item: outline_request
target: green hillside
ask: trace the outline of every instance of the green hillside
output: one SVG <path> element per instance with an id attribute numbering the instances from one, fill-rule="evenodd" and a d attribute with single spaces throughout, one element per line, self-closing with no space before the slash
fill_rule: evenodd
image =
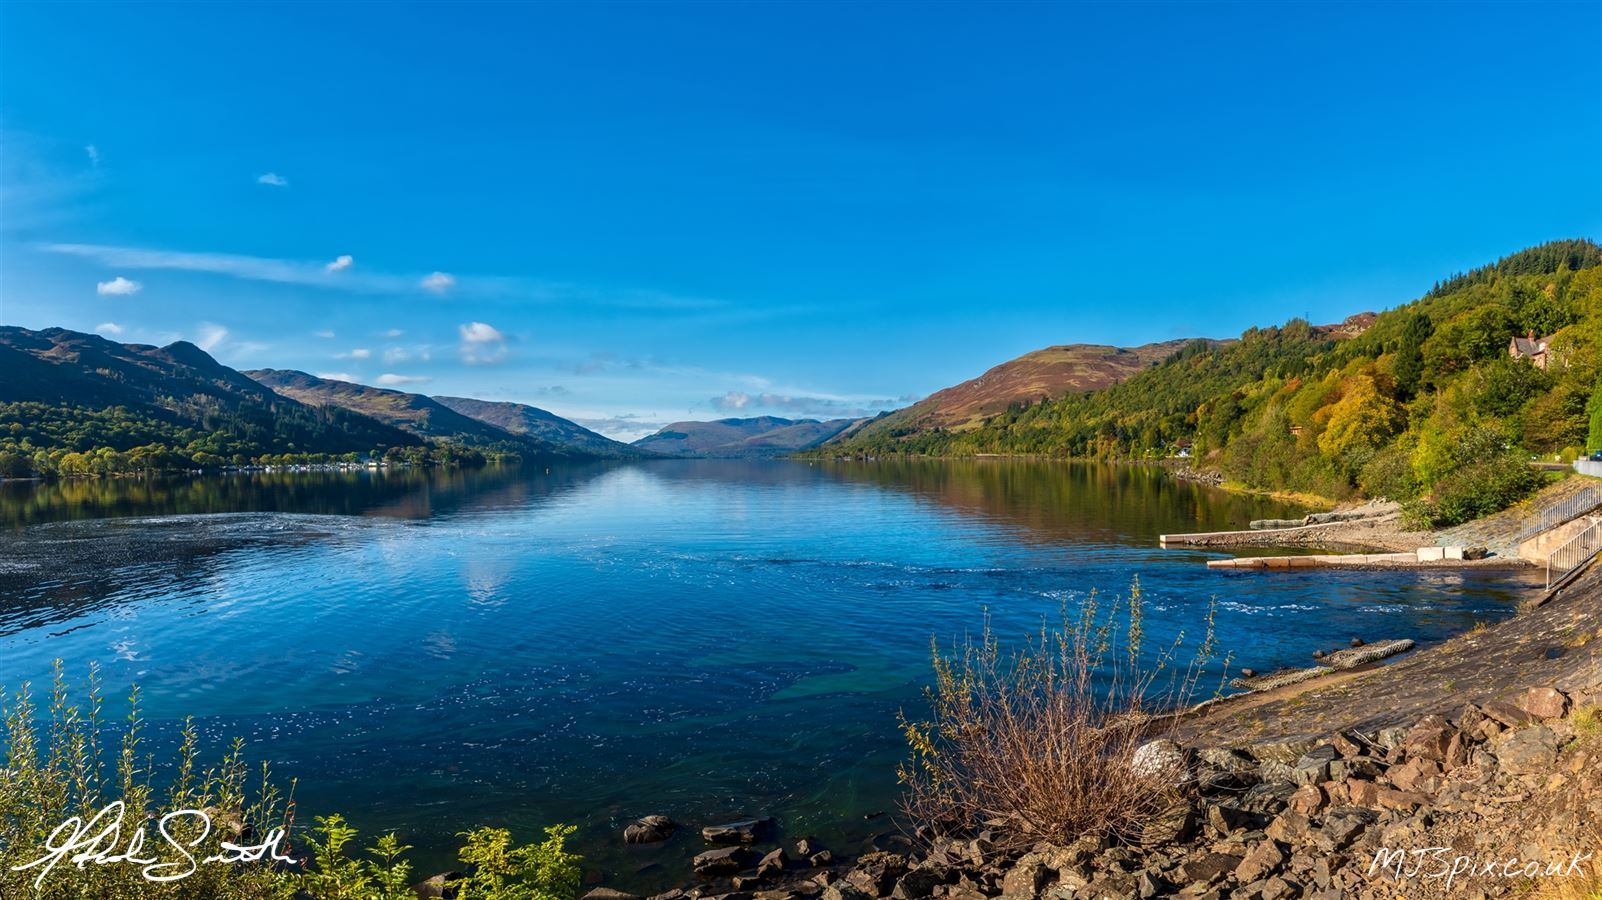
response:
<path id="1" fill-rule="evenodd" d="M 1306 492 L 1339 499 L 1364 495 L 1409 500 L 1419 515 L 1439 523 L 1461 520 L 1514 501 L 1535 486 L 1535 475 L 1526 464 L 1530 455 L 1565 455 L 1602 443 L 1602 249 L 1588 239 L 1543 244 L 1440 282 L 1425 297 L 1379 315 L 1368 328 L 1350 337 L 1294 319 L 1285 326 L 1249 329 L 1237 343 L 1195 343 L 1117 386 L 1007 410 L 972 431 L 916 430 L 866 433 L 825 449 L 861 454 L 907 453 L 960 456 L 986 453 L 1118 458 L 1165 456 L 1191 445 L 1198 465 L 1255 488 Z M 1531 335 L 1551 339 L 1544 370 L 1531 359 L 1510 357 L 1510 342 Z"/>
<path id="2" fill-rule="evenodd" d="M 391 450 L 423 453 L 422 439 L 344 409 L 306 405 L 279 395 L 219 363 L 191 343 L 177 342 L 164 347 L 120 343 L 92 335 L 56 328 L 37 331 L 0 326 L 0 477 L 40 474 L 83 474 L 213 467 L 268 458 L 283 462 Z"/>

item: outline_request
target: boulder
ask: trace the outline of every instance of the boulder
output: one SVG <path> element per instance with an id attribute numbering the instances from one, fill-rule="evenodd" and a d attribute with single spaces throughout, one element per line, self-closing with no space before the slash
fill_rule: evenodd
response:
<path id="1" fill-rule="evenodd" d="M 641 896 L 605 887 L 597 887 L 584 894 L 581 900 L 641 900 Z"/>
<path id="2" fill-rule="evenodd" d="M 896 882 L 908 869 L 908 863 L 905 857 L 899 854 L 880 851 L 875 851 L 863 855 L 844 879 L 862 892 L 874 896 L 881 896 L 890 892 Z"/>
<path id="3" fill-rule="evenodd" d="M 695 856 L 692 862 L 693 871 L 700 875 L 718 875 L 733 874 L 745 868 L 753 853 L 749 849 L 740 845 L 736 845 L 707 851 Z"/>
<path id="4" fill-rule="evenodd" d="M 944 879 L 939 872 L 930 868 L 917 868 L 909 871 L 898 879 L 891 895 L 894 900 L 919 900 L 930 896 L 936 888 L 944 883 Z"/>
<path id="5" fill-rule="evenodd" d="M 1311 816 L 1317 813 L 1324 806 L 1328 799 L 1323 789 L 1315 784 L 1306 784 L 1299 788 L 1291 797 L 1288 802 L 1289 808 L 1304 815 Z M 1254 878 L 1242 880 L 1258 880 Z"/>
<path id="6" fill-rule="evenodd" d="M 773 850 L 766 854 L 758 863 L 757 874 L 763 877 L 769 877 L 781 873 L 789 861 L 788 856 L 782 847 Z"/>
<path id="7" fill-rule="evenodd" d="M 1130 760 L 1130 768 L 1138 777 L 1175 785 L 1188 783 L 1192 777 L 1189 763 L 1183 749 L 1172 740 L 1158 739 L 1146 743 L 1137 748 Z"/>
<path id="8" fill-rule="evenodd" d="M 1536 775 L 1549 773 L 1556 762 L 1559 747 L 1559 743 L 1556 733 L 1545 725 L 1513 732 L 1501 741 L 1494 750 L 1502 771 L 1515 775 Z"/>
<path id="9" fill-rule="evenodd" d="M 1270 838 L 1295 847 L 1310 841 L 1313 830 L 1308 816 L 1290 809 L 1286 809 L 1270 823 L 1264 833 Z"/>
<path id="10" fill-rule="evenodd" d="M 627 844 L 645 844 L 662 842 L 668 839 L 676 829 L 676 823 L 666 815 L 650 815 L 641 818 L 625 827 L 623 836 Z"/>
<path id="11" fill-rule="evenodd" d="M 1486 717 L 1498 723 L 1505 728 L 1517 728 L 1536 723 L 1536 718 L 1524 710 L 1512 704 L 1497 700 L 1488 702 L 1482 705 L 1481 710 Z"/>
<path id="12" fill-rule="evenodd" d="M 466 878 L 465 872 L 452 871 L 435 875 L 412 886 L 419 900 L 455 900 L 458 894 L 457 882 Z"/>
<path id="13" fill-rule="evenodd" d="M 1235 871 L 1236 878 L 1243 884 L 1257 881 L 1276 873 L 1284 863 L 1287 857 L 1273 840 L 1263 840 L 1251 847 Z"/>
<path id="14" fill-rule="evenodd" d="M 1038 853 L 1030 853 L 1024 855 L 1004 876 L 1002 882 L 1002 894 L 1015 898 L 1035 898 L 1046 883 L 1051 873 Z"/>
<path id="15" fill-rule="evenodd" d="M 1180 874 L 1184 881 L 1193 884 L 1208 885 L 1235 871 L 1243 860 L 1242 856 L 1216 852 L 1212 852 L 1183 864 L 1180 868 Z"/>
<path id="16" fill-rule="evenodd" d="M 1144 824 L 1141 833 L 1140 842 L 1144 845 L 1150 847 L 1187 841 L 1194 835 L 1198 822 L 1198 818 L 1195 808 L 1188 803 L 1176 803 L 1160 811 Z"/>
<path id="17" fill-rule="evenodd" d="M 1409 730 L 1402 746 L 1410 756 L 1437 761 L 1445 760 L 1448 747 L 1457 730 L 1442 717 L 1437 715 L 1430 715 L 1423 718 Z"/>
<path id="18" fill-rule="evenodd" d="M 1518 707 L 1537 719 L 1550 719 L 1561 718 L 1567 715 L 1570 708 L 1570 698 L 1562 691 L 1552 687 L 1536 687 L 1528 690 L 1517 702 Z"/>
<path id="19" fill-rule="evenodd" d="M 865 893 L 854 885 L 846 881 L 841 881 L 829 885 L 822 891 L 821 900 L 872 900 L 873 895 Z"/>
<path id="20" fill-rule="evenodd" d="M 751 844 L 756 842 L 771 829 L 774 823 L 772 818 L 765 817 L 748 819 L 703 827 L 702 836 L 707 843 L 732 844 L 730 843 Z"/>

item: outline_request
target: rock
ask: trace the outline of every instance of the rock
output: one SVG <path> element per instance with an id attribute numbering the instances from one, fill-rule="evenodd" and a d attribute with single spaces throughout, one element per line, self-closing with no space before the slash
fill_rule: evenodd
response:
<path id="1" fill-rule="evenodd" d="M 708 843 L 718 843 L 727 844 L 732 843 L 749 844 L 757 842 L 773 826 L 773 818 L 755 818 L 708 826 L 702 829 L 702 837 Z"/>
<path id="2" fill-rule="evenodd" d="M 1410 729 L 1402 744 L 1408 755 L 1436 761 L 1441 761 L 1445 759 L 1448 746 L 1458 731 L 1439 715 L 1430 715 L 1423 718 Z"/>
<path id="3" fill-rule="evenodd" d="M 1255 678 L 1258 673 L 1253 669 L 1244 667 L 1240 669 L 1240 677 L 1248 679 Z"/>
<path id="4" fill-rule="evenodd" d="M 1260 892 L 1262 900 L 1287 900 L 1301 895 L 1301 888 L 1293 882 L 1278 876 L 1274 876 L 1265 883 Z"/>
<path id="5" fill-rule="evenodd" d="M 824 867 L 832 864 L 834 858 L 831 850 L 823 849 L 807 857 L 808 865 L 815 867 Z"/>
<path id="6" fill-rule="evenodd" d="M 1467 547 L 1463 550 L 1463 560 L 1480 560 L 1488 558 L 1490 554 L 1489 548 L 1481 546 Z"/>
<path id="7" fill-rule="evenodd" d="M 1198 761 L 1204 766 L 1221 771 L 1234 772 L 1250 772 L 1255 770 L 1257 763 L 1248 755 L 1238 750 L 1229 748 L 1210 747 L 1197 750 Z"/>
<path id="8" fill-rule="evenodd" d="M 641 900 L 641 896 L 603 887 L 597 887 L 584 894 L 581 900 Z"/>
<path id="9" fill-rule="evenodd" d="M 1373 811 L 1356 807 L 1340 807 L 1329 811 L 1326 815 L 1322 826 L 1315 835 L 1315 843 L 1326 852 L 1339 850 L 1347 846 L 1360 834 L 1377 820 L 1377 816 Z"/>
<path id="10" fill-rule="evenodd" d="M 1381 808 L 1394 810 L 1409 811 L 1425 805 L 1430 801 L 1426 795 L 1391 789 L 1379 788 L 1375 794 L 1375 801 Z M 1359 804 L 1367 806 L 1372 804 Z"/>
<path id="11" fill-rule="evenodd" d="M 879 896 L 889 893 L 896 882 L 908 869 L 908 863 L 905 857 L 899 854 L 876 851 L 862 855 L 852 870 L 845 875 L 845 880 L 864 893 L 874 896 Z"/>
<path id="12" fill-rule="evenodd" d="M 420 900 L 455 900 L 458 894 L 457 882 L 465 879 L 466 874 L 458 871 L 452 871 L 435 875 L 412 886 L 412 889 Z"/>
<path id="13" fill-rule="evenodd" d="M 898 879 L 892 893 L 893 900 L 917 900 L 930 896 L 937 886 L 942 885 L 944 880 L 938 872 L 929 868 L 917 868 L 909 871 Z"/>
<path id="14" fill-rule="evenodd" d="M 1329 742 L 1343 758 L 1350 758 L 1362 755 L 1365 749 L 1364 743 L 1354 735 L 1348 732 L 1338 732 L 1331 737 Z"/>
<path id="15" fill-rule="evenodd" d="M 849 882 L 842 881 L 826 886 L 821 896 L 822 900 L 871 900 L 873 895 L 867 894 Z"/>
<path id="16" fill-rule="evenodd" d="M 1568 714 L 1570 707 L 1570 698 L 1563 692 L 1553 687 L 1536 687 L 1528 690 L 1517 702 L 1518 707 L 1537 719 L 1549 719 L 1562 718 Z"/>
<path id="17" fill-rule="evenodd" d="M 1312 654 L 1313 658 L 1321 660 L 1328 656 L 1328 652 L 1324 650 L 1320 649 L 1314 651 Z"/>
<path id="18" fill-rule="evenodd" d="M 1496 747 L 1495 752 L 1502 771 L 1515 775 L 1536 775 L 1550 772 L 1556 761 L 1559 744 L 1556 733 L 1544 725 L 1515 732 L 1503 739 Z"/>
<path id="19" fill-rule="evenodd" d="M 1308 816 L 1287 808 L 1271 822 L 1265 832 L 1269 838 L 1295 847 L 1308 842 L 1312 834 L 1312 826 Z"/>
<path id="20" fill-rule="evenodd" d="M 1370 781 L 1349 778 L 1346 783 L 1348 791 L 1348 799 L 1352 805 L 1373 808 L 1379 806 L 1379 786 Z"/>
<path id="21" fill-rule="evenodd" d="M 1497 700 L 1484 703 L 1481 708 L 1485 716 L 1506 728 L 1518 728 L 1537 723 L 1535 717 L 1524 710 L 1512 704 Z"/>
<path id="22" fill-rule="evenodd" d="M 1365 646 L 1365 640 L 1355 637 L 1350 640 L 1349 645 L 1352 648 L 1359 648 Z"/>
<path id="23" fill-rule="evenodd" d="M 1172 886 L 1162 877 L 1149 872 L 1144 872 L 1137 879 L 1135 886 L 1135 896 L 1142 899 L 1166 896 L 1172 892 Z"/>
<path id="24" fill-rule="evenodd" d="M 1191 780 L 1190 766 L 1183 750 L 1178 744 L 1170 740 L 1158 739 L 1146 743 L 1137 748 L 1130 761 L 1130 768 L 1138 777 L 1175 785 L 1187 783 Z"/>
<path id="25" fill-rule="evenodd" d="M 1399 726 L 1394 726 L 1382 729 L 1375 735 L 1375 743 L 1382 749 L 1388 751 L 1401 747 L 1410 729 Z"/>
<path id="26" fill-rule="evenodd" d="M 692 862 L 693 871 L 700 875 L 712 875 L 733 874 L 744 868 L 752 856 L 751 851 L 744 846 L 736 845 L 707 851 L 695 856 Z"/>
<path id="27" fill-rule="evenodd" d="M 757 866 L 757 875 L 764 877 L 770 877 L 783 871 L 789 860 L 788 856 L 782 847 L 773 850 L 762 857 Z"/>
<path id="28" fill-rule="evenodd" d="M 1217 804 L 1207 806 L 1206 815 L 1208 825 L 1221 836 L 1256 825 L 1257 817 L 1253 814 L 1228 804 Z"/>
<path id="29" fill-rule="evenodd" d="M 1273 840 L 1264 840 L 1253 846 L 1247 853 L 1235 871 L 1236 878 L 1244 884 L 1260 880 L 1278 871 L 1285 861 L 1286 857 Z"/>
<path id="30" fill-rule="evenodd" d="M 676 823 L 669 817 L 662 815 L 650 815 L 637 820 L 625 827 L 623 836 L 627 844 L 642 844 L 655 843 L 667 840 L 676 830 Z"/>
<path id="31" fill-rule="evenodd" d="M 819 852 L 823 849 L 812 837 L 802 837 L 796 841 L 795 847 L 797 855 L 803 858 L 809 857 Z"/>
<path id="32" fill-rule="evenodd" d="M 1235 871 L 1242 862 L 1243 857 L 1224 853 L 1213 852 L 1208 853 L 1197 859 L 1186 862 L 1180 868 L 1181 877 L 1186 883 L 1208 885 Z"/>
<path id="33" fill-rule="evenodd" d="M 1291 740 L 1271 741 L 1253 745 L 1250 750 L 1252 757 L 1260 761 L 1276 761 L 1290 764 L 1317 746 L 1319 742 L 1305 739 L 1293 739 Z"/>
<path id="34" fill-rule="evenodd" d="M 1288 802 L 1289 808 L 1304 815 L 1311 816 L 1317 813 L 1324 806 L 1328 799 L 1324 791 L 1318 786 L 1314 784 L 1306 784 L 1298 789 L 1291 797 Z M 1245 880 L 1258 880 L 1254 878 Z"/>
<path id="35" fill-rule="evenodd" d="M 1187 841 L 1194 835 L 1199 821 L 1195 808 L 1188 803 L 1176 803 L 1160 811 L 1143 825 L 1141 833 L 1141 844 L 1150 847 Z"/>
<path id="36" fill-rule="evenodd" d="M 1265 815 L 1275 815 L 1285 808 L 1289 799 L 1297 789 L 1297 785 L 1287 781 L 1269 781 L 1258 785 L 1248 790 L 1241 798 L 1238 804 L 1244 810 Z"/>
<path id="37" fill-rule="evenodd" d="M 1002 879 L 1002 893 L 1011 897 L 1035 898 L 1045 884 L 1050 871 L 1039 853 L 1028 853 L 1018 860 Z"/>

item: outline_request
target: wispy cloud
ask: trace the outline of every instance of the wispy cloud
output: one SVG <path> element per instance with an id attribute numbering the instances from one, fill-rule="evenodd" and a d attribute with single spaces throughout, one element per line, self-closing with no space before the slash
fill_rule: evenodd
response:
<path id="1" fill-rule="evenodd" d="M 766 392 L 753 394 L 739 391 L 730 391 L 721 396 L 712 398 L 709 402 L 713 409 L 725 412 L 742 412 L 775 411 L 810 417 L 851 418 L 874 415 L 883 410 L 897 408 L 904 403 L 890 399 L 868 399 L 826 396 L 789 395 Z"/>
<path id="2" fill-rule="evenodd" d="M 313 333 L 313 336 L 322 339 L 333 339 L 336 335 L 334 331 L 330 330 L 321 330 Z"/>
<path id="3" fill-rule="evenodd" d="M 96 145 L 90 144 L 85 146 L 85 152 L 92 167 L 98 167 L 101 161 L 101 157 Z"/>
<path id="4" fill-rule="evenodd" d="M 477 321 L 458 326 L 461 339 L 460 352 L 462 360 L 470 365 L 486 365 L 501 361 L 507 354 L 507 338 L 501 331 L 486 323 Z"/>
<path id="5" fill-rule="evenodd" d="M 110 281 L 97 282 L 97 294 L 104 296 L 123 296 L 135 294 L 142 290 L 143 285 L 139 282 L 128 279 L 122 276 L 118 276 Z"/>
<path id="6" fill-rule="evenodd" d="M 202 323 L 198 330 L 197 336 L 194 343 L 202 349 L 210 352 L 220 346 L 229 336 L 228 328 L 212 323 Z"/>
<path id="7" fill-rule="evenodd" d="M 40 251 L 84 258 L 108 268 L 181 271 L 220 275 L 246 280 L 317 287 L 366 294 L 414 294 L 421 289 L 440 296 L 514 299 L 520 303 L 570 304 L 654 314 L 681 313 L 715 317 L 744 312 L 723 301 L 630 289 L 613 289 L 523 277 L 491 275 L 460 276 L 437 271 L 426 274 L 383 272 L 353 265 L 335 268 L 346 256 L 328 260 L 301 260 L 222 253 L 181 251 L 79 243 L 35 243 L 30 246 Z"/>
<path id="8" fill-rule="evenodd" d="M 660 429 L 666 422 L 647 418 L 638 414 L 627 413 L 610 416 L 590 417 L 568 416 L 570 420 L 582 426 L 617 440 L 631 441 L 653 433 Z"/>
<path id="9" fill-rule="evenodd" d="M 322 379 L 340 381 L 344 382 L 357 383 L 357 378 L 349 373 L 341 372 L 317 372 L 315 376 Z"/>
<path id="10" fill-rule="evenodd" d="M 430 381 L 430 377 L 389 373 L 380 375 L 376 380 L 377 385 L 393 387 L 424 383 Z"/>
<path id="11" fill-rule="evenodd" d="M 385 349 L 382 355 L 384 362 L 388 364 L 395 364 L 416 361 L 428 362 L 433 357 L 429 347 L 425 346 L 411 348 L 395 346 Z"/>
<path id="12" fill-rule="evenodd" d="M 370 349 L 366 348 L 356 348 L 349 351 L 336 354 L 334 358 L 345 359 L 365 360 L 370 358 L 372 354 Z"/>
<path id="13" fill-rule="evenodd" d="M 274 187 L 285 188 L 289 186 L 288 179 L 274 172 L 268 172 L 258 176 L 256 180 L 258 184 Z"/>
<path id="14" fill-rule="evenodd" d="M 392 339 L 402 337 L 405 332 L 398 328 L 392 328 L 384 332 L 384 337 Z"/>
<path id="15" fill-rule="evenodd" d="M 353 265 L 353 256 L 346 254 L 337 257 L 332 261 L 325 265 L 325 271 L 331 273 L 343 271 L 349 268 Z"/>
<path id="16" fill-rule="evenodd" d="M 124 332 L 124 328 L 120 325 L 114 322 L 104 322 L 95 327 L 95 332 L 103 334 L 120 335 Z"/>
<path id="17" fill-rule="evenodd" d="M 419 285 L 426 290 L 439 294 L 444 294 L 456 285 L 455 277 L 447 273 L 436 271 L 420 279 Z"/>

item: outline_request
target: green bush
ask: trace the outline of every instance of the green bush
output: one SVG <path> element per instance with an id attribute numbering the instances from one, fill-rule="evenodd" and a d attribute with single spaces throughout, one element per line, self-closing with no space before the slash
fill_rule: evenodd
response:
<path id="1" fill-rule="evenodd" d="M 1529 495 L 1541 483 L 1538 474 L 1530 468 L 1517 452 L 1503 452 L 1482 460 L 1466 462 L 1461 468 L 1439 481 L 1428 498 L 1409 505 L 1408 516 L 1413 524 L 1425 523 L 1437 527 L 1445 527 L 1465 522 L 1504 509 Z"/>
<path id="2" fill-rule="evenodd" d="M 395 834 L 384 835 L 358 856 L 350 853 L 358 833 L 339 814 L 316 818 L 315 826 L 296 838 L 292 781 L 287 791 L 275 785 L 268 767 L 247 768 L 240 739 L 214 765 L 202 765 L 199 733 L 191 720 L 184 723 L 177 759 L 162 768 L 143 750 L 145 723 L 140 717 L 138 688 L 129 695 L 129 712 L 114 753 L 100 739 L 105 733 L 98 677 L 92 666 L 81 703 L 75 702 L 58 660 L 47 711 L 38 710 L 27 685 L 0 705 L 5 731 L 5 766 L 0 778 L 0 897 L 45 900 L 142 900 L 414 900 L 407 850 Z M 461 900 L 572 900 L 580 886 L 581 858 L 564 847 L 574 828 L 556 825 L 539 844 L 516 846 L 507 830 L 483 828 L 467 833 L 459 857 L 467 866 L 465 878 L 455 883 Z M 75 816 L 85 823 L 117 803 L 123 804 L 120 829 L 93 847 L 107 857 L 128 853 L 136 834 L 142 835 L 139 857 L 179 864 L 164 873 L 180 875 L 189 864 L 156 830 L 162 815 L 180 810 L 203 810 L 211 824 L 203 828 L 199 816 L 174 817 L 166 831 L 198 861 L 222 852 L 225 840 L 246 848 L 267 843 L 279 828 L 285 837 L 259 861 L 198 864 L 190 875 L 161 883 L 146 878 L 142 861 L 75 865 L 70 851 L 50 865 L 50 846 L 65 847 L 70 830 L 56 831 Z M 108 814 L 82 832 L 86 845 L 114 819 Z"/>

